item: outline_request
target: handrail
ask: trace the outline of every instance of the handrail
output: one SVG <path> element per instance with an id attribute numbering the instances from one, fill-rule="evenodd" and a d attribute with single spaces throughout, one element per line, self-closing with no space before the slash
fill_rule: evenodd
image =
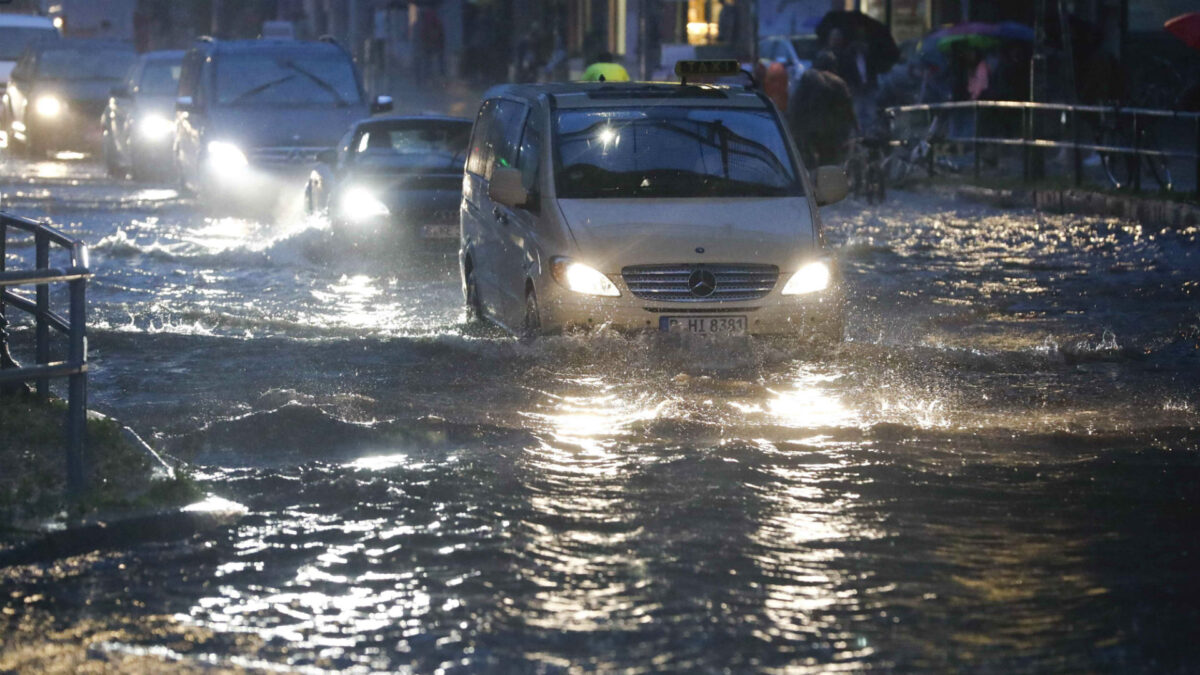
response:
<path id="1" fill-rule="evenodd" d="M 82 493 L 86 482 L 85 460 L 86 444 L 87 392 L 86 282 L 90 275 L 88 249 L 82 242 L 71 238 L 50 225 L 0 212 L 0 383 L 35 381 L 38 397 L 49 398 L 50 379 L 68 378 L 66 433 L 67 484 L 69 493 L 76 496 Z M 36 365 L 22 367 L 9 355 L 6 304 L 33 316 L 35 326 Z M 5 270 L 9 229 L 22 231 L 33 235 L 35 248 L 35 270 Z M 66 318 L 50 309 L 50 287 L 51 283 L 67 283 L 69 290 L 69 309 Z M 64 361 L 50 362 L 50 329 L 68 335 L 68 358 Z M 52 268 L 49 263 L 51 243 L 66 249 L 69 256 L 69 266 Z M 35 297 L 31 299 L 9 288 L 23 285 L 35 285 Z"/>
<path id="2" fill-rule="evenodd" d="M 922 104 L 911 104 L 892 107 L 888 109 L 897 112 L 914 112 L 959 109 L 974 109 L 978 107 L 1041 110 L 1065 112 L 1085 112 L 1122 114 L 1193 119 L 1200 119 L 1200 113 L 1192 112 L 1140 108 L 1115 105 L 1106 106 L 1022 101 L 997 101 L 982 100 L 978 101 L 958 101 Z"/>
<path id="3" fill-rule="evenodd" d="M 1026 179 L 1030 179 L 1036 157 L 1032 154 L 1035 149 L 1068 149 L 1074 152 L 1074 180 L 1077 186 L 1083 181 L 1082 153 L 1094 152 L 1104 155 L 1122 155 L 1130 157 L 1130 186 L 1135 192 L 1141 189 L 1141 168 L 1143 160 L 1193 160 L 1196 170 L 1196 194 L 1200 198 L 1200 113 L 1130 107 L 1020 101 L 956 101 L 950 102 L 902 105 L 887 108 L 887 113 L 893 117 L 907 113 L 927 113 L 931 116 L 948 111 L 966 111 L 974 114 L 974 133 L 969 136 L 945 136 L 929 139 L 930 145 L 952 143 L 972 145 L 976 180 L 981 175 L 980 146 L 1021 147 L 1025 149 L 1024 171 Z M 1144 147 L 1142 142 L 1147 118 L 1178 120 L 1191 122 L 1195 128 L 1194 151 Z M 1098 115 L 1102 125 L 1116 124 L 1108 120 L 1126 118 L 1133 145 L 1115 145 L 1107 142 L 1109 138 L 1096 138 L 1091 143 L 1080 140 L 1081 116 Z M 1019 137 L 980 136 L 980 110 L 1020 111 L 1021 119 Z M 1062 112 L 1061 128 L 1070 130 L 1072 138 L 1045 138 L 1039 131 L 1033 115 L 1038 112 Z M 891 146 L 903 145 L 904 141 L 892 139 Z M 1117 187 L 1125 186 L 1112 178 Z M 933 167 L 932 151 L 928 159 Z"/>

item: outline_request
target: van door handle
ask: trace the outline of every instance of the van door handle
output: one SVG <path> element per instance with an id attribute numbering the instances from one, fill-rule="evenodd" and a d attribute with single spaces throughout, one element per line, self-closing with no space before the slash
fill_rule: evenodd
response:
<path id="1" fill-rule="evenodd" d="M 495 207 L 492 212 L 495 219 L 499 222 L 504 225 L 508 225 L 508 220 L 507 216 L 499 207 Z"/>

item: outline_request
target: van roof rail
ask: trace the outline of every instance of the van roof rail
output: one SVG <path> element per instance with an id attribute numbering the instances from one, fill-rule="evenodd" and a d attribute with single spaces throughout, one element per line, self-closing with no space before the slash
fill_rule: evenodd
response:
<path id="1" fill-rule="evenodd" d="M 316 39 L 320 42 L 328 43 L 340 46 L 340 42 L 333 35 L 329 34 L 323 34 Z"/>
<path id="2" fill-rule="evenodd" d="M 196 37 L 196 42 L 204 42 L 213 43 L 217 40 L 213 36 L 209 35 L 201 35 Z"/>

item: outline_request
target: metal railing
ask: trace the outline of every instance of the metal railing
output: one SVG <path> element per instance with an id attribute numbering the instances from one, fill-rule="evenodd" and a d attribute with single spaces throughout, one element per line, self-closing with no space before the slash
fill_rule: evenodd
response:
<path id="1" fill-rule="evenodd" d="M 1083 157 L 1085 153 L 1097 153 L 1110 163 L 1116 157 L 1123 157 L 1130 184 L 1114 186 L 1141 191 L 1143 170 L 1153 161 L 1191 160 L 1195 171 L 1195 192 L 1200 196 L 1200 113 L 1116 106 L 1081 105 L 1014 101 L 962 101 L 941 103 L 907 105 L 888 108 L 887 112 L 898 122 L 906 116 L 923 115 L 927 124 L 939 115 L 968 117 L 972 131 L 970 135 L 940 135 L 933 139 L 933 145 L 958 144 L 971 146 L 974 159 L 974 172 L 977 180 L 981 173 L 981 146 L 1019 147 L 1024 149 L 1023 175 L 1026 180 L 1032 179 L 1036 164 L 1035 152 L 1040 149 L 1064 149 L 1073 152 L 1073 176 L 1076 186 L 1082 184 L 1084 177 Z M 1147 138 L 1154 124 L 1163 124 L 1169 121 L 1190 124 L 1193 135 L 1189 149 L 1164 148 L 1161 140 Z M 1019 135 L 980 135 L 983 110 L 1019 115 Z M 994 118 L 985 125 L 1005 131 L 1018 126 L 1011 124 L 997 124 Z M 1046 118 L 1046 113 L 1058 114 L 1054 119 Z M 905 140 L 892 140 L 893 145 L 903 144 Z M 1127 139 L 1124 144 L 1113 139 Z"/>
<path id="2" fill-rule="evenodd" d="M 75 495 L 81 494 L 85 486 L 87 391 L 86 284 L 90 276 L 87 247 L 81 242 L 70 238 L 48 225 L 0 212 L 0 384 L 35 381 L 37 395 L 45 400 L 50 394 L 50 379 L 68 378 L 66 429 L 66 462 L 68 491 Z M 8 347 L 8 323 L 5 312 L 6 304 L 31 315 L 34 321 L 36 366 L 21 366 L 11 358 Z M 12 229 L 33 235 L 35 247 L 35 268 L 13 271 L 6 270 L 8 237 Z M 69 293 L 69 310 L 66 319 L 50 309 L 50 284 L 67 283 Z M 68 337 L 68 355 L 65 361 L 51 361 L 51 328 Z M 50 267 L 51 244 L 61 246 L 68 253 L 69 265 L 65 267 Z M 12 288 L 31 285 L 37 287 L 32 299 Z"/>

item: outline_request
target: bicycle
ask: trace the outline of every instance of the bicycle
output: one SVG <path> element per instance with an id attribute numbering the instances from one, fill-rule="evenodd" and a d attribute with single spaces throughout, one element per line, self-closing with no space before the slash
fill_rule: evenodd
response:
<path id="1" fill-rule="evenodd" d="M 1161 146 L 1154 130 L 1144 124 L 1146 117 L 1138 121 L 1136 115 L 1122 113 L 1119 106 L 1114 106 L 1112 114 L 1100 113 L 1098 137 L 1098 145 L 1114 149 L 1098 152 L 1106 176 L 1115 189 L 1120 190 L 1133 185 L 1144 167 L 1162 190 L 1171 191 L 1174 186 L 1169 164 L 1169 157 L 1158 153 Z M 1157 154 L 1144 154 L 1132 152 L 1134 148 Z M 1129 122 L 1122 122 L 1121 117 L 1129 117 Z M 1118 148 L 1128 148 L 1130 151 L 1117 151 Z M 1135 134 L 1135 121 L 1143 122 L 1137 125 Z"/>
<path id="2" fill-rule="evenodd" d="M 845 167 L 852 191 L 856 198 L 866 198 L 869 204 L 882 203 L 886 198 L 886 184 L 883 166 L 883 161 L 886 156 L 884 149 L 890 145 L 888 139 L 856 137 L 848 141 L 848 154 Z"/>
<path id="3" fill-rule="evenodd" d="M 934 116 L 929 125 L 919 137 L 906 138 L 897 143 L 885 140 L 885 146 L 891 146 L 891 152 L 887 153 L 879 162 L 879 170 L 884 181 L 892 187 L 902 187 L 915 177 L 932 178 L 935 172 L 928 159 L 933 151 L 933 146 L 941 137 L 941 116 Z M 947 169 L 952 168 L 943 161 L 937 164 Z M 889 127 L 894 126 L 894 119 L 889 121 Z"/>

